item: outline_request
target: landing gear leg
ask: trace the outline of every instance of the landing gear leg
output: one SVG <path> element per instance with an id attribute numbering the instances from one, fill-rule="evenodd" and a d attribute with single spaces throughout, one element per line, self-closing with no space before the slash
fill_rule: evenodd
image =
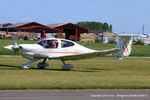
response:
<path id="1" fill-rule="evenodd" d="M 62 58 L 61 60 L 64 65 L 65 65 L 65 62 Z"/>
<path id="2" fill-rule="evenodd" d="M 37 66 L 39 69 L 43 69 L 48 66 L 50 65 L 48 63 L 44 63 L 46 62 L 47 58 L 43 60 L 43 62 L 38 63 Z"/>
<path id="3" fill-rule="evenodd" d="M 63 64 L 62 69 L 66 71 L 69 71 L 75 66 L 71 64 L 66 64 L 63 58 L 62 60 L 61 60 Z"/>
<path id="4" fill-rule="evenodd" d="M 31 65 L 32 63 L 38 60 L 39 59 L 32 59 L 34 60 L 30 60 L 29 62 L 22 64 L 22 68 L 25 69 L 32 69 L 33 67 L 33 65 Z"/>

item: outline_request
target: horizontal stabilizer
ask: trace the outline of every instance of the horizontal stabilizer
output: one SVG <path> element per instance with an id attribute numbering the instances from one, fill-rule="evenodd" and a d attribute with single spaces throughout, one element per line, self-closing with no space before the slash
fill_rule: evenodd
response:
<path id="1" fill-rule="evenodd" d="M 125 37 L 146 37 L 146 35 L 134 34 L 116 34 L 113 36 Z"/>

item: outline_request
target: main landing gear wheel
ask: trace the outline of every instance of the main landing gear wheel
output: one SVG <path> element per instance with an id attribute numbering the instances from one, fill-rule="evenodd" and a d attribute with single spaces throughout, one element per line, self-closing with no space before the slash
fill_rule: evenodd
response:
<path id="1" fill-rule="evenodd" d="M 47 58 L 43 60 L 43 62 L 38 63 L 37 66 L 39 69 L 43 69 L 48 66 L 50 65 L 46 63 L 45 63 L 47 59 Z"/>
<path id="2" fill-rule="evenodd" d="M 37 64 L 37 66 L 39 69 L 43 69 L 48 66 L 50 65 L 47 63 L 46 63 L 41 62 Z"/>
<path id="3" fill-rule="evenodd" d="M 33 67 L 34 66 L 27 64 L 29 65 L 24 65 L 23 63 L 22 68 L 25 69 L 32 69 Z"/>
<path id="4" fill-rule="evenodd" d="M 64 65 L 63 64 L 62 69 L 66 71 L 69 71 L 75 66 L 71 64 L 65 64 L 65 61 L 63 59 L 61 60 Z"/>
<path id="5" fill-rule="evenodd" d="M 62 67 L 62 69 L 66 71 L 70 71 L 74 66 L 75 65 L 69 64 L 64 64 Z"/>

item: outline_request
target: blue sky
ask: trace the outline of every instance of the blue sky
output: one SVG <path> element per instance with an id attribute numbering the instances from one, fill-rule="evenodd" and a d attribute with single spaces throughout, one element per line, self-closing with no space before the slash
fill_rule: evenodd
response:
<path id="1" fill-rule="evenodd" d="M 9 22 L 14 23 L 31 21 L 35 21 L 45 25 L 49 24 L 58 23 L 65 23 L 69 22 L 76 23 L 80 21 L 91 21 L 106 22 L 113 25 L 113 31 L 117 33 L 141 33 L 142 31 L 142 25 L 144 24 L 145 28 L 145 32 L 146 34 L 150 34 L 150 0 L 0 0 L 1 5 L 0 8 L 0 23 L 4 23 Z"/>

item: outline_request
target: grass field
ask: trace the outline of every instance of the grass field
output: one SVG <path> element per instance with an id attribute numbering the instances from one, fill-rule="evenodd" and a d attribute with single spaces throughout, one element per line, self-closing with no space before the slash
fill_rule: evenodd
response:
<path id="1" fill-rule="evenodd" d="M 36 69 L 25 70 L 20 67 L 23 63 L 27 62 L 27 60 L 18 55 L 14 55 L 15 53 L 11 51 L 7 50 L 6 51 L 3 47 L 7 45 L 13 44 L 13 40 L 0 40 L 0 89 L 100 89 L 135 89 L 142 89 L 149 88 L 150 90 L 150 58 L 136 58 L 130 57 L 122 59 L 124 60 L 120 60 L 101 58 L 97 58 L 75 61 L 68 61 L 67 63 L 75 65 L 76 67 L 71 70 L 73 71 L 62 71 L 61 68 L 62 64 L 61 62 L 56 60 L 48 61 L 51 65 L 44 70 L 40 70 L 35 67 L 35 68 Z M 143 46 L 135 45 L 137 46 L 133 46 L 133 50 L 131 56 L 150 56 L 150 46 Z M 80 44 L 92 49 L 99 50 L 109 49 L 115 47 L 115 44 L 90 43 L 85 43 L 77 42 Z M 34 43 L 37 41 L 27 41 L 19 40 L 18 42 L 19 44 L 24 43 Z M 33 64 L 36 66 L 37 62 Z"/>
<path id="2" fill-rule="evenodd" d="M 11 39 L 0 39 L 0 55 L 15 55 L 15 53 L 9 50 L 4 49 L 4 46 L 10 45 L 14 45 L 13 40 Z M 30 41 L 18 40 L 18 42 L 17 40 L 18 44 L 24 44 L 29 43 L 29 44 L 37 42 L 35 41 Z"/>
<path id="3" fill-rule="evenodd" d="M 61 62 L 56 60 L 49 61 L 47 62 L 51 64 L 51 66 L 44 70 L 40 70 L 36 68 L 34 69 L 25 70 L 20 68 L 21 64 L 25 63 L 28 60 L 26 60 L 20 56 L 6 56 L 1 55 L 0 58 L 0 89 L 125 89 L 142 89 L 149 88 L 150 90 L 150 58 L 136 58 L 130 57 L 122 59 L 124 60 L 119 60 L 103 58 L 96 58 L 83 60 L 75 61 L 69 61 L 66 63 L 73 64 L 77 66 L 71 70 L 73 71 L 62 71 L 61 68 Z M 36 66 L 37 62 L 33 64 Z"/>
<path id="4" fill-rule="evenodd" d="M 150 46 L 144 46 L 138 45 L 134 45 L 133 48 L 131 55 L 132 56 L 150 56 Z M 114 48 L 116 44 L 109 44 L 95 43 L 87 43 L 77 42 L 82 45 L 84 44 L 84 46 L 92 49 L 98 50 L 102 50 Z M 11 51 L 4 49 L 3 47 L 11 44 L 12 45 L 13 44 L 13 40 L 8 40 L 0 39 L 0 55 L 14 55 L 15 53 Z M 18 42 L 19 44 L 24 43 L 34 43 L 37 41 L 29 41 L 19 40 Z"/>

